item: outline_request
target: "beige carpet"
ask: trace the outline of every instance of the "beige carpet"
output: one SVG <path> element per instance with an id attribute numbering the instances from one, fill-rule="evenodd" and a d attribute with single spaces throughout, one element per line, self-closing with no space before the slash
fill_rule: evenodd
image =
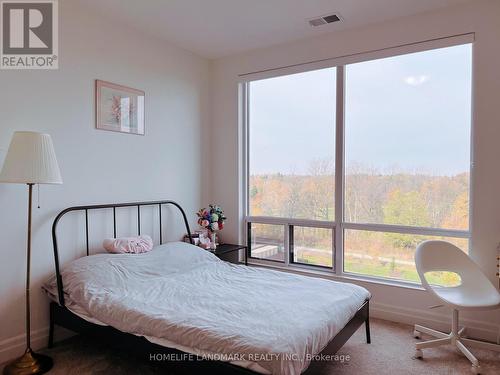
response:
<path id="1" fill-rule="evenodd" d="M 412 359 L 416 340 L 412 336 L 412 326 L 372 319 L 372 345 L 365 344 L 364 327 L 359 330 L 340 351 L 339 355 L 349 355 L 349 360 L 343 363 L 337 362 L 330 362 L 314 363 L 307 373 L 313 374 L 386 375 L 418 374 L 441 375 L 470 374 L 470 364 L 467 359 L 450 347 L 424 350 L 424 360 Z M 92 374 L 110 375 L 115 374 L 142 374 L 147 375 L 172 373 L 154 363 L 140 362 L 124 354 L 118 353 L 103 345 L 80 337 L 75 337 L 59 344 L 52 349 L 43 351 L 53 357 L 55 365 L 50 374 L 58 374 L 62 375 L 73 374 L 83 375 Z M 500 375 L 500 353 L 472 349 L 481 362 L 482 374 Z"/>

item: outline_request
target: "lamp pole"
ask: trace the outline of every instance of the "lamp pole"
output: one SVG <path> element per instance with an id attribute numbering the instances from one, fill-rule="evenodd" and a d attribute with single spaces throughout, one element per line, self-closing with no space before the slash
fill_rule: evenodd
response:
<path id="1" fill-rule="evenodd" d="M 27 258 L 26 281 L 26 351 L 31 351 L 31 340 L 30 342 L 31 329 L 30 298 L 30 278 L 31 256 L 31 238 L 32 216 L 32 199 L 33 183 L 28 183 L 28 193 L 29 197 L 28 204 L 28 219 L 27 242 Z"/>

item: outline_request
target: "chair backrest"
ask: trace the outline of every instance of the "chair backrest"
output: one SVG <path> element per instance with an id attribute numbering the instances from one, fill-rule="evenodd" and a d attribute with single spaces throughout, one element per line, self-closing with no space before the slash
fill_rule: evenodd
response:
<path id="1" fill-rule="evenodd" d="M 422 242 L 418 245 L 415 255 L 415 260 L 417 271 L 425 288 L 432 290 L 425 277 L 425 273 L 435 271 L 445 271 L 457 273 L 461 279 L 461 284 L 472 288 L 479 287 L 491 284 L 491 282 L 484 274 L 474 261 L 458 247 L 448 242 L 440 240 L 430 240 Z"/>

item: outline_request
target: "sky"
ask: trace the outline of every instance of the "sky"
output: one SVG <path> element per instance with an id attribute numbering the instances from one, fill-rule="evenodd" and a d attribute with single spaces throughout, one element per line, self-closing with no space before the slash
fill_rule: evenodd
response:
<path id="1" fill-rule="evenodd" d="M 468 171 L 470 167 L 471 97 L 472 45 L 463 45 L 347 65 L 346 72 L 345 156 L 347 170 L 369 170 L 383 173 L 404 172 L 438 175 L 452 175 Z M 308 174 L 315 161 L 335 158 L 335 142 L 336 67 L 250 82 L 250 174 L 282 173 Z"/>

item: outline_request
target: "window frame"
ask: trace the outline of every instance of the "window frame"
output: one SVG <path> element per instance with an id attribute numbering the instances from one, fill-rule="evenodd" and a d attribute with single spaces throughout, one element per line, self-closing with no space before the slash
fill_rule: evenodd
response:
<path id="1" fill-rule="evenodd" d="M 333 269 L 334 271 L 336 266 L 335 259 L 335 247 L 336 235 L 335 224 L 334 226 L 328 224 L 333 223 L 329 221 L 327 225 L 320 225 L 316 224 L 306 225 L 303 224 L 299 225 L 296 224 L 288 225 L 289 239 L 288 249 L 289 257 L 289 264 L 292 266 L 311 266 L 317 269 L 324 270 L 328 270 Z M 295 255 L 294 248 L 295 243 L 294 238 L 294 227 L 304 228 L 325 229 L 331 231 L 331 243 L 332 255 L 331 253 L 332 261 L 332 267 L 319 264 L 306 263 L 296 262 L 293 259 Z"/>
<path id="2" fill-rule="evenodd" d="M 470 44 L 474 52 L 474 33 L 468 33 L 459 35 L 412 43 L 333 58 L 243 74 L 239 75 L 239 87 L 240 165 L 240 197 L 241 237 L 248 247 L 248 260 L 250 264 L 325 273 L 337 277 L 344 277 L 414 287 L 420 285 L 411 281 L 360 274 L 344 271 L 344 231 L 349 229 L 382 232 L 463 238 L 468 240 L 470 250 L 472 228 L 474 156 L 473 151 L 474 124 L 473 113 L 474 97 L 471 91 L 470 163 L 469 176 L 469 226 L 467 230 L 405 226 L 400 225 L 369 223 L 352 223 L 344 221 L 345 165 L 345 66 L 354 63 L 391 57 L 466 44 Z M 336 68 L 336 108 L 335 133 L 335 193 L 334 197 L 335 221 L 326 221 L 259 216 L 250 216 L 249 181 L 250 181 L 249 146 L 250 123 L 249 112 L 250 82 L 257 80 L 334 67 Z M 290 244 L 290 228 L 294 226 L 316 227 L 332 229 L 332 261 L 333 267 L 296 263 L 291 261 L 292 251 Z M 285 262 L 279 262 L 259 259 L 251 257 L 251 245 L 248 228 L 252 223 L 284 225 Z M 475 81 L 472 76 L 472 89 Z"/>

